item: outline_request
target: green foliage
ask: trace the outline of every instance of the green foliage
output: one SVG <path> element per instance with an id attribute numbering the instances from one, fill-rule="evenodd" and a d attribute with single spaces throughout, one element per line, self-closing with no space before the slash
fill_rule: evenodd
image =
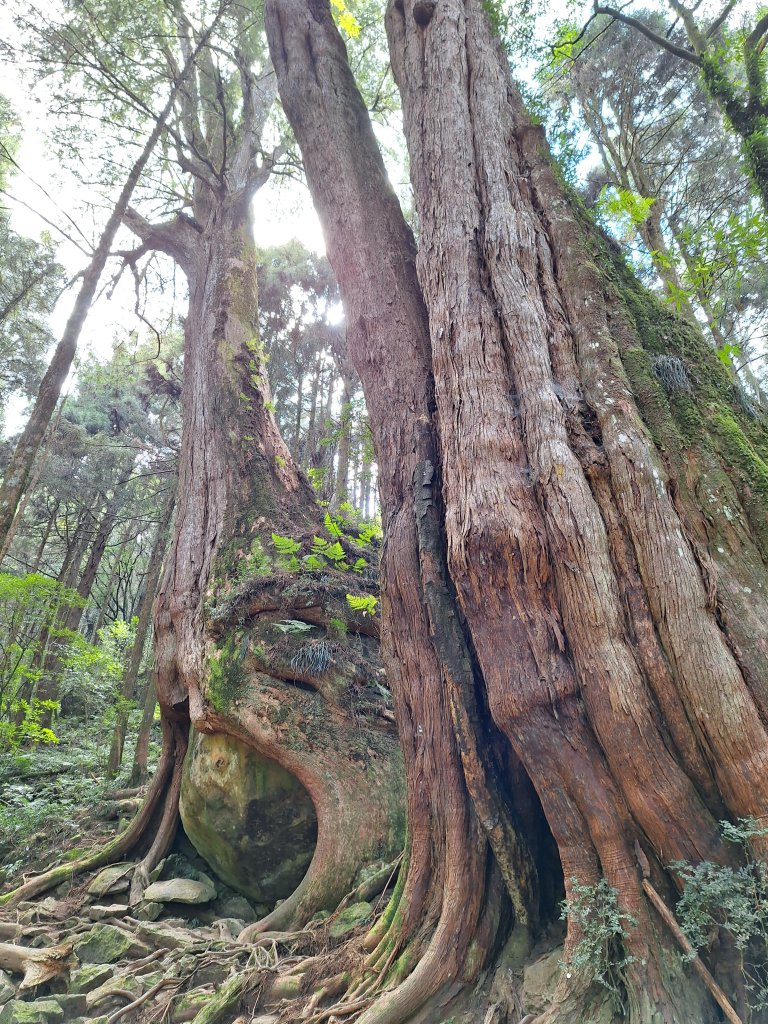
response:
<path id="1" fill-rule="evenodd" d="M 732 357 L 741 355 L 741 350 L 740 346 L 729 343 L 727 343 L 716 350 L 716 357 L 726 368 L 731 369 L 732 365 Z"/>
<path id="2" fill-rule="evenodd" d="M 59 703 L 52 700 L 32 700 L 12 699 L 9 703 L 9 717 L 7 721 L 0 720 L 0 750 L 16 751 L 21 747 L 27 747 L 39 744 L 57 744 L 59 740 L 54 731 L 42 723 L 50 713 L 59 711 Z"/>
<path id="3" fill-rule="evenodd" d="M 348 628 L 346 623 L 342 620 L 334 617 L 329 619 L 327 624 L 329 633 L 342 639 L 346 637 L 348 633 Z"/>
<path id="4" fill-rule="evenodd" d="M 627 929 L 636 926 L 636 919 L 620 910 L 617 891 L 602 878 L 595 886 L 581 885 L 576 878 L 571 878 L 571 896 L 561 904 L 561 918 L 580 928 L 581 937 L 563 968 L 568 976 L 575 973 L 601 985 L 610 991 L 620 1008 L 624 1010 L 624 980 L 626 969 L 635 959 L 624 952 L 624 942 L 628 937 Z"/>
<path id="5" fill-rule="evenodd" d="M 324 517 L 324 527 L 331 536 L 339 537 L 343 536 L 344 531 L 343 530 L 341 517 L 333 515 L 326 510 Z"/>
<path id="6" fill-rule="evenodd" d="M 597 213 L 605 219 L 616 221 L 624 233 L 635 228 L 648 219 L 655 200 L 653 197 L 644 197 L 629 189 L 612 186 L 603 186 L 596 204 Z"/>
<path id="7" fill-rule="evenodd" d="M 16 746 L 22 742 L 51 742 L 51 738 L 39 730 L 38 724 L 44 708 L 40 701 L 33 700 L 35 687 L 40 677 L 40 668 L 36 661 L 41 653 L 41 627 L 51 621 L 59 605 L 82 606 L 83 602 L 74 591 L 41 574 L 16 575 L 9 573 L 0 573 L 0 746 Z M 55 637 L 65 657 L 71 656 L 81 644 L 89 647 L 79 634 L 60 629 L 52 629 L 49 634 Z"/>
<path id="8" fill-rule="evenodd" d="M 347 7 L 345 0 L 331 0 L 331 6 L 334 19 L 341 31 L 349 38 L 356 39 L 360 34 L 361 28 L 360 24 L 355 16 Z"/>
<path id="9" fill-rule="evenodd" d="M 118 695 L 127 656 L 133 646 L 137 624 L 135 619 L 129 623 L 118 619 L 98 631 L 96 644 L 89 644 L 78 632 L 71 635 L 69 648 L 62 658 L 63 669 L 59 689 L 62 700 L 66 700 L 71 713 L 86 720 L 101 716 L 106 723 L 110 723 L 118 708 Z"/>
<path id="10" fill-rule="evenodd" d="M 745 862 L 739 867 L 703 862 L 695 865 L 685 862 L 676 862 L 669 866 L 681 879 L 684 888 L 675 910 L 682 929 L 695 951 L 707 949 L 721 928 L 730 935 L 739 954 L 745 985 L 753 1011 L 768 1009 L 768 871 L 764 862 L 754 860 L 749 853 L 752 839 L 768 835 L 768 829 L 755 818 L 747 818 L 734 823 L 721 821 L 721 829 L 724 839 L 741 847 Z M 695 953 L 685 958 L 692 960 Z"/>
<path id="11" fill-rule="evenodd" d="M 248 635 L 234 632 L 216 648 L 209 661 L 209 675 L 207 695 L 216 710 L 223 713 L 230 710 L 234 702 L 243 692 L 246 682 L 246 675 L 244 663 L 248 650 Z"/>
<path id="12" fill-rule="evenodd" d="M 273 623 L 275 627 L 283 634 L 292 635 L 301 635 L 313 629 L 313 625 L 296 619 L 291 619 Z"/>
<path id="13" fill-rule="evenodd" d="M 273 544 L 278 555 L 283 568 L 290 572 L 295 572 L 299 570 L 301 566 L 297 554 L 301 547 L 300 543 L 287 536 L 283 536 L 273 532 L 271 536 Z"/>
<path id="14" fill-rule="evenodd" d="M 375 596 L 369 594 L 363 595 L 358 595 L 346 594 L 346 600 L 351 610 L 355 612 L 362 612 L 363 616 L 375 614 L 378 600 Z"/>

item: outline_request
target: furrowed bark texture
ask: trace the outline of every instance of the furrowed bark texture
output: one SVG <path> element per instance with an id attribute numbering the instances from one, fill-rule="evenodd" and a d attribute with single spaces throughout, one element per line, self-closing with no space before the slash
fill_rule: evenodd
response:
<path id="1" fill-rule="evenodd" d="M 446 574 L 440 532 L 439 470 L 427 317 L 415 273 L 415 243 L 388 182 L 368 117 L 346 61 L 346 54 L 326 6 L 297 0 L 268 2 L 265 21 L 281 98 L 302 149 L 308 181 L 323 224 L 329 256 L 345 306 L 348 350 L 364 386 L 376 452 L 385 536 L 381 573 L 384 630 L 381 642 L 393 690 L 408 784 L 409 845 L 404 887 L 370 938 L 372 969 L 388 968 L 401 952 L 397 970 L 410 976 L 381 1006 L 382 1019 L 403 1019 L 429 997 L 459 977 L 475 978 L 496 935 L 499 915 L 498 878 L 486 872 L 490 840 L 510 889 L 522 929 L 538 915 L 535 874 L 524 844 L 517 839 L 511 811 L 495 783 L 493 766 L 486 762 L 486 736 L 466 695 L 475 687 L 471 660 Z M 437 541 L 429 532 L 437 521 Z"/>
<path id="2" fill-rule="evenodd" d="M 371 725 L 346 704 L 347 688 L 362 681 L 334 672 L 318 681 L 311 677 L 301 681 L 301 671 L 265 657 L 264 639 L 273 644 L 281 634 L 274 621 L 302 618 L 303 610 L 285 594 L 301 587 L 290 575 L 275 589 L 279 596 L 265 608 L 238 603 L 240 583 L 248 589 L 248 566 L 262 564 L 271 548 L 270 533 L 305 537 L 321 531 L 322 516 L 306 479 L 298 472 L 274 422 L 257 325 L 256 263 L 249 206 L 252 191 L 244 187 L 240 192 L 199 201 L 196 216 L 201 232 L 182 226 L 173 245 L 190 282 L 190 304 L 186 323 L 183 425 L 176 526 L 155 608 L 156 661 L 155 684 L 163 716 L 186 717 L 200 731 L 228 733 L 245 741 L 298 777 L 313 798 L 318 819 L 318 844 L 307 875 L 295 893 L 262 923 L 264 928 L 288 928 L 302 924 L 318 910 L 333 907 L 352 886 L 357 873 L 365 863 L 395 854 L 401 841 L 399 763 L 394 727 L 386 721 Z M 368 806 L 361 805 L 360 793 L 367 793 Z M 211 619 L 216 618 L 216 636 L 211 633 Z"/>
<path id="3" fill-rule="evenodd" d="M 490 715 L 534 783 L 559 851 L 566 888 L 606 878 L 637 925 L 628 932 L 625 1019 L 635 1022 L 703 1020 L 708 1013 L 670 953 L 671 942 L 645 898 L 633 844 L 652 854 L 660 887 L 670 887 L 662 868 L 673 860 L 726 862 L 733 854 L 720 842 L 716 819 L 763 815 L 766 805 L 766 538 L 765 427 L 735 410 L 732 384 L 694 328 L 657 307 L 615 260 L 552 171 L 543 132 L 529 122 L 479 0 L 395 1 L 386 16 L 393 69 L 401 93 L 420 231 L 416 267 L 429 322 L 429 342 L 424 340 L 425 313 L 413 280 L 413 248 L 371 145 L 366 115 L 346 84 L 343 47 L 321 0 L 268 0 L 267 25 L 281 96 L 298 138 L 346 308 L 351 352 L 366 391 L 388 518 L 383 581 L 388 656 L 399 659 L 396 694 L 409 783 L 409 821 L 414 843 L 441 842 L 435 810 L 450 785 L 459 804 L 473 773 L 458 771 L 450 735 L 431 726 L 420 747 L 418 724 L 444 721 L 446 690 L 454 695 L 451 631 L 437 628 L 433 585 L 441 581 L 439 568 L 430 575 L 428 522 L 414 538 L 412 478 L 428 484 L 441 473 L 448 596 L 456 595 L 464 647 L 475 657 Z M 405 1020 L 456 968 L 470 919 L 465 911 L 458 943 L 436 929 L 428 952 L 408 979 L 362 1015 L 365 1022 Z M 678 355 L 694 381 L 690 395 L 667 393 L 651 369 L 652 354 Z M 582 978 L 563 979 L 545 1020 L 581 1020 L 585 1011 Z M 447 687 L 429 687 L 412 651 L 425 660 L 430 626 Z M 441 793 L 424 804 L 426 758 L 442 766 Z M 478 846 L 471 814 L 463 819 L 465 856 Z M 467 689 L 457 698 L 472 721 Z M 405 891 L 419 872 L 412 858 Z M 439 446 L 433 433 L 432 379 Z M 579 937 L 571 927 L 565 956 Z M 476 790 L 490 791 L 481 774 Z"/>

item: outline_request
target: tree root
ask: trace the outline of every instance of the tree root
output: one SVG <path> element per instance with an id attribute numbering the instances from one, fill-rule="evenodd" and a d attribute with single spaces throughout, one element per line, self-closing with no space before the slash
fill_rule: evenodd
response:
<path id="1" fill-rule="evenodd" d="M 148 1001 L 164 988 L 177 983 L 174 979 L 167 979 L 162 979 L 146 992 L 125 1006 L 111 1014 L 107 1019 L 107 1024 L 116 1024 L 122 1018 Z"/>
<path id="2" fill-rule="evenodd" d="M 105 866 L 120 860 L 134 849 L 143 837 L 165 792 L 169 777 L 173 769 L 174 758 L 170 743 L 166 741 L 161 759 L 141 808 L 126 829 L 105 845 L 70 863 L 58 865 L 27 881 L 15 889 L 0 896 L 0 906 L 12 907 L 24 900 L 28 900 L 50 890 L 63 882 L 71 881 L 76 875 Z"/>
<path id="3" fill-rule="evenodd" d="M 40 949 L 25 947 L 7 943 L 0 943 L 0 968 L 18 974 L 23 974 L 23 979 L 19 987 L 20 991 L 28 990 L 51 980 L 69 970 L 72 963 L 73 943 L 67 943 Z"/>

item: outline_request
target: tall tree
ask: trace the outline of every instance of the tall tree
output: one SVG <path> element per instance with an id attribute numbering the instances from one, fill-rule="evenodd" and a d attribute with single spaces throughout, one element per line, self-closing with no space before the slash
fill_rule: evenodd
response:
<path id="1" fill-rule="evenodd" d="M 79 338 L 95 296 L 100 279 L 108 260 L 117 233 L 123 222 L 134 192 L 155 148 L 166 129 L 166 120 L 173 109 L 185 79 L 191 71 L 197 51 L 213 31 L 224 7 L 224 0 L 212 23 L 203 30 L 195 48 L 190 50 L 188 61 L 178 70 L 161 111 L 156 117 L 140 153 L 131 167 L 99 238 L 91 259 L 83 272 L 81 285 L 66 324 L 41 382 L 32 411 L 16 444 L 0 485 L 0 550 L 3 546 L 27 484 L 32 467 L 59 400 L 61 390 L 73 363 Z"/>
<path id="2" fill-rule="evenodd" d="M 150 847 L 134 874 L 132 897 L 138 899 L 150 871 L 170 846 L 176 829 L 181 773 L 190 728 L 238 737 L 294 774 L 312 797 L 319 822 L 314 860 L 296 891 L 255 927 L 259 930 L 303 925 L 317 910 L 336 906 L 366 862 L 398 854 L 402 843 L 401 765 L 387 688 L 379 683 L 375 575 L 366 541 L 344 535 L 344 522 L 326 519 L 276 426 L 258 324 L 257 266 L 252 199 L 270 175 L 277 152 L 264 153 L 265 128 L 275 94 L 274 76 L 266 56 L 257 6 L 236 5 L 211 46 L 198 36 L 180 7 L 177 27 L 183 53 L 201 51 L 178 112 L 179 167 L 189 176 L 186 208 L 167 220 L 151 222 L 135 209 L 127 210 L 125 221 L 140 240 L 139 252 L 162 251 L 184 272 L 190 289 L 185 328 L 182 427 L 176 519 L 154 610 L 155 654 L 153 681 L 162 716 L 163 751 L 144 809 L 131 827 L 94 857 L 100 863 L 135 847 L 151 822 Z M 48 886 L 58 876 L 55 870 L 5 898 L 11 900 Z"/>
<path id="3" fill-rule="evenodd" d="M 720 108 L 726 121 L 740 142 L 746 170 L 768 213 L 768 83 L 763 55 L 768 37 L 768 16 L 761 10 L 757 11 L 753 22 L 745 27 L 731 28 L 727 21 L 738 8 L 738 0 L 727 0 L 715 17 L 697 18 L 698 3 L 689 8 L 679 0 L 666 0 L 672 23 L 661 31 L 627 11 L 628 4 L 620 9 L 594 1 L 594 15 L 605 15 L 632 28 L 675 57 L 699 69 L 704 87 Z M 679 21 L 683 27 L 684 38 L 680 40 L 675 29 Z"/>
<path id="4" fill-rule="evenodd" d="M 566 893 L 606 880 L 626 921 L 619 1020 L 711 1020 L 705 994 L 686 977 L 665 924 L 646 898 L 646 882 L 670 896 L 680 879 L 667 871 L 670 860 L 732 862 L 735 853 L 720 839 L 717 818 L 760 816 L 766 807 L 766 597 L 768 581 L 764 462 L 768 448 L 767 428 L 738 409 L 729 376 L 696 331 L 655 304 L 601 239 L 553 170 L 542 132 L 526 115 L 484 6 L 479 0 L 393 0 L 387 15 L 393 70 L 401 92 L 419 226 L 419 256 L 395 201 L 327 4 L 267 0 L 267 27 L 283 105 L 295 130 L 347 313 L 350 348 L 366 391 L 380 471 L 386 534 L 382 577 L 387 647 L 408 779 L 410 843 L 405 884 L 369 943 L 374 971 L 400 956 L 388 990 L 358 1018 L 366 1024 L 409 1020 L 434 994 L 477 977 L 505 930 L 496 888 L 503 876 L 522 939 L 551 911 L 549 837 L 556 842 Z M 564 974 L 542 1022 L 588 1020 L 597 997 L 587 970 L 574 968 Z M 654 376 L 653 356 L 674 358 L 687 386 Z M 570 960 L 582 932 L 571 917 L 564 956 Z M 526 777 L 534 785 L 548 828 L 524 794 Z M 518 764 L 516 787 L 501 768 Z M 729 975 L 726 952 L 716 966 Z"/>

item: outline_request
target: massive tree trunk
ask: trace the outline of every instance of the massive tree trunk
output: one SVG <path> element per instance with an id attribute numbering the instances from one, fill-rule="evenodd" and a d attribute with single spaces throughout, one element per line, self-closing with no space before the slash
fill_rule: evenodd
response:
<path id="1" fill-rule="evenodd" d="M 728 862 L 734 855 L 720 840 L 716 819 L 763 815 L 767 805 L 766 682 L 768 667 L 765 477 L 766 428 L 734 407 L 732 382 L 696 329 L 659 308 L 618 262 L 553 172 L 543 133 L 526 115 L 480 0 L 394 0 L 387 17 L 393 69 L 400 88 L 420 230 L 418 259 L 390 188 L 327 5 L 317 0 L 268 0 L 268 31 L 283 104 L 295 130 L 347 313 L 350 349 L 365 389 L 379 464 L 386 535 L 382 577 L 386 643 L 407 767 L 411 850 L 403 894 L 389 933 L 397 950 L 424 926 L 432 941 L 409 977 L 362 1014 L 365 1024 L 406 1020 L 437 990 L 480 971 L 499 921 L 481 909 L 496 869 L 487 872 L 480 822 L 492 824 L 488 837 L 520 919 L 535 928 L 538 906 L 520 832 L 537 858 L 545 847 L 538 818 L 518 814 L 519 829 L 500 829 L 491 810 L 515 793 L 494 765 L 477 760 L 492 722 L 505 737 L 505 752 L 532 781 L 559 851 L 566 893 L 605 878 L 636 925 L 627 929 L 623 1019 L 638 1022 L 707 1020 L 706 996 L 686 980 L 671 937 L 645 897 L 637 850 L 663 893 L 675 891 L 665 867 L 673 860 Z M 580 971 L 565 973 L 544 1020 L 581 1022 L 592 994 Z M 667 393 L 651 368 L 654 354 L 677 358 L 692 387 Z M 565 953 L 567 959 L 580 935 L 570 922 Z"/>
<path id="2" fill-rule="evenodd" d="M 199 186 L 195 219 L 199 232 L 184 222 L 153 228 L 131 219 L 145 242 L 163 243 L 188 274 L 191 301 L 186 319 L 182 438 L 176 525 L 155 607 L 155 684 L 163 718 L 178 725 L 178 736 L 186 735 L 189 721 L 200 731 L 229 733 L 277 761 L 301 781 L 315 803 L 319 829 L 316 855 L 300 888 L 263 922 L 263 928 L 301 923 L 346 894 L 363 863 L 392 854 L 398 845 L 399 794 L 397 744 L 392 725 L 369 710 L 361 728 L 346 703 L 348 686 L 364 683 L 366 670 L 345 651 L 315 672 L 302 668 L 302 647 L 328 638 L 328 619 L 349 617 L 343 590 L 335 605 L 318 580 L 302 581 L 282 571 L 272 551 L 271 533 L 307 540 L 322 530 L 322 516 L 306 479 L 300 474 L 275 425 L 257 325 L 256 264 L 250 210 L 251 187 L 221 196 Z M 309 640 L 280 639 L 280 621 L 301 620 L 313 627 Z M 177 793 L 172 785 L 164 831 L 166 847 L 172 834 Z M 139 884 L 164 847 L 160 838 L 140 871 Z M 358 796 L 367 791 L 370 801 L 364 812 Z"/>

